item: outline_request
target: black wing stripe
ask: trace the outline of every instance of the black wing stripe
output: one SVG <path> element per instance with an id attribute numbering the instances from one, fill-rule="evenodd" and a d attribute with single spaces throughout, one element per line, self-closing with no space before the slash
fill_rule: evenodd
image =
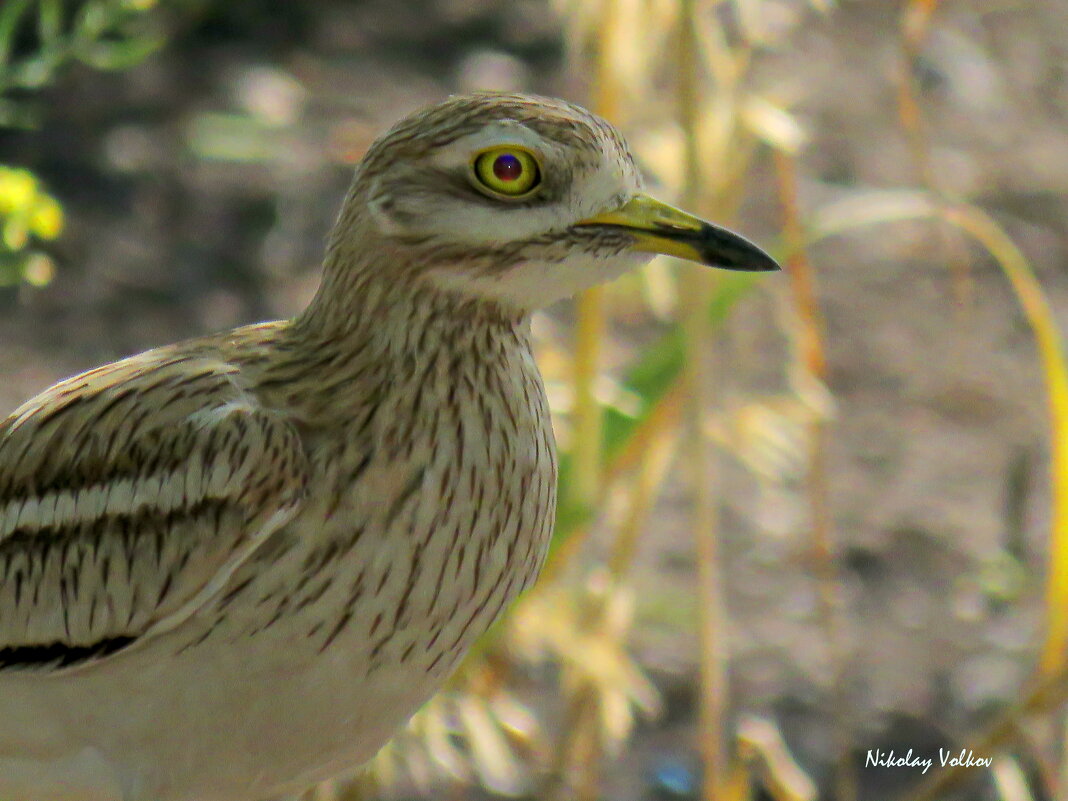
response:
<path id="1" fill-rule="evenodd" d="M 134 641 L 135 637 L 122 636 L 105 639 L 88 645 L 78 646 L 58 642 L 42 645 L 32 645 L 0 648 L 0 670 L 30 670 L 73 666 L 115 653 Z"/>

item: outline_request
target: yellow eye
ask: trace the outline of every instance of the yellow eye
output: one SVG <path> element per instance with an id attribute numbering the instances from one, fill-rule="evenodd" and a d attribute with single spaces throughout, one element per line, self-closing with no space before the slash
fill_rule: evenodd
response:
<path id="1" fill-rule="evenodd" d="M 525 195 L 535 188 L 540 182 L 541 177 L 536 159 L 528 152 L 518 148 L 501 147 L 488 150 L 477 155 L 473 164 L 474 173 L 480 183 L 494 193 L 514 197 Z"/>

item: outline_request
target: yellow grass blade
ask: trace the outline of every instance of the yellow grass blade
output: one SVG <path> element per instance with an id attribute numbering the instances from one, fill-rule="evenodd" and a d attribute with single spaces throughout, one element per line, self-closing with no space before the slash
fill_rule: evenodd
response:
<path id="1" fill-rule="evenodd" d="M 851 752 L 850 729 L 846 715 L 848 700 L 845 690 L 846 647 L 839 592 L 836 546 L 832 529 L 826 447 L 827 435 L 825 420 L 819 416 L 813 416 L 809 425 L 808 494 L 811 513 L 811 549 L 813 573 L 818 587 L 821 623 L 835 679 L 831 699 L 833 705 L 832 728 L 837 753 L 833 780 L 836 796 L 841 801 L 851 801 L 857 797 L 857 782 L 850 758 Z M 827 370 L 822 317 L 815 291 L 815 273 L 806 253 L 801 217 L 796 163 L 788 152 L 776 149 L 773 154 L 778 177 L 780 200 L 783 212 L 783 232 L 789 254 L 786 265 L 800 327 L 797 339 L 799 369 L 813 385 L 825 386 Z"/>
<path id="2" fill-rule="evenodd" d="M 700 684 L 698 745 L 703 769 L 701 797 L 706 801 L 728 798 L 731 765 L 724 737 L 728 700 L 726 616 L 718 550 L 718 502 L 708 484 L 714 461 L 703 433 L 703 419 L 709 406 L 710 374 L 706 351 L 711 340 L 711 326 L 707 313 L 713 277 L 689 266 L 683 275 L 683 327 L 688 354 L 682 377 L 687 390 L 685 413 L 687 463 L 693 496 L 692 524 L 696 547 L 700 620 L 698 628 Z M 683 205 L 698 209 L 704 189 L 701 167 L 702 150 L 698 134 L 702 94 L 700 84 L 700 43 L 697 37 L 696 3 L 692 0 L 679 0 L 677 104 L 678 120 L 683 133 Z M 733 95 L 718 94 L 726 105 L 733 105 Z M 724 130 L 723 148 L 733 136 L 733 130 Z M 721 119 L 734 121 L 733 109 Z"/>
<path id="3" fill-rule="evenodd" d="M 1068 376 L 1063 341 L 1047 299 L 1027 259 L 998 224 L 986 213 L 973 206 L 956 206 L 944 210 L 945 218 L 980 242 L 998 262 L 1012 285 L 1034 334 L 1048 394 L 1050 435 L 1051 439 L 1052 519 L 1049 566 L 1046 593 L 1047 631 L 1039 668 L 1047 675 L 1058 671 L 1064 663 L 1068 641 Z"/>
<path id="4" fill-rule="evenodd" d="M 1051 447 L 1052 514 L 1046 598 L 1047 630 L 1039 667 L 1043 674 L 1049 675 L 1062 669 L 1068 647 L 1068 370 L 1062 338 L 1047 299 L 1028 260 L 995 220 L 979 208 L 964 204 L 947 206 L 924 192 L 904 191 L 871 193 L 824 209 L 810 230 L 809 242 L 864 225 L 896 220 L 941 218 L 971 236 L 993 256 L 1010 282 L 1034 335 L 1047 392 Z"/>

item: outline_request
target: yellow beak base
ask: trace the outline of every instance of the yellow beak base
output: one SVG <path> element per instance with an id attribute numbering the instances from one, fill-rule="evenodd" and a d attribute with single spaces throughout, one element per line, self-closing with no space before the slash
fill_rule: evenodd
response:
<path id="1" fill-rule="evenodd" d="M 781 269 L 778 263 L 757 246 L 738 234 L 700 219 L 644 194 L 639 194 L 617 210 L 604 213 L 579 222 L 579 226 L 602 226 L 625 230 L 634 235 L 634 250 L 670 255 L 716 268 L 745 271 L 772 271 Z"/>

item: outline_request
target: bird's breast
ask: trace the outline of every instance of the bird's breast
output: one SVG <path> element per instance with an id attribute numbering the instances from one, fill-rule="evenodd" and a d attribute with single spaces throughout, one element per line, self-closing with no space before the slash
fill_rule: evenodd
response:
<path id="1" fill-rule="evenodd" d="M 368 452 L 353 442 L 339 446 L 342 456 L 321 465 L 322 477 L 299 513 L 247 568 L 248 576 L 237 575 L 218 602 L 231 626 L 237 618 L 246 618 L 243 637 L 302 627 L 302 643 L 324 653 L 339 646 L 349 650 L 366 671 L 413 662 L 432 675 L 442 674 L 508 603 L 534 580 L 547 550 L 555 508 L 556 467 L 550 430 L 531 425 L 527 430 L 494 433 L 494 428 L 470 431 L 476 424 L 466 420 L 399 451 L 382 448 Z"/>
<path id="2" fill-rule="evenodd" d="M 210 664 L 222 677 L 241 671 L 225 697 L 251 740 L 233 742 L 233 765 L 245 758 L 265 770 L 256 791 L 274 795 L 273 776 L 298 775 L 310 780 L 366 759 L 433 693 L 471 645 L 536 576 L 548 548 L 555 509 L 556 459 L 549 411 L 533 361 L 526 357 L 495 372 L 425 370 L 420 381 L 393 381 L 387 391 L 359 393 L 339 425 L 304 431 L 313 474 L 308 495 L 297 514 L 241 568 L 210 606 L 197 615 L 202 631 L 192 627 L 174 642 L 183 659 Z M 271 759 L 264 759 L 257 732 L 273 731 Z"/>
<path id="3" fill-rule="evenodd" d="M 309 506 L 307 514 L 321 526 L 317 544 L 310 548 L 302 571 L 335 575 L 336 591 L 326 590 L 334 605 L 334 622 L 316 633 L 326 649 L 350 627 L 356 627 L 356 636 L 345 638 L 364 650 L 365 670 L 410 665 L 431 675 L 443 675 L 508 602 L 533 581 L 546 553 L 555 510 L 556 465 L 550 418 L 538 375 L 513 369 L 490 380 L 459 374 L 449 380 L 399 393 L 369 421 L 355 414 L 351 434 L 336 441 L 322 462 L 325 490 Z M 307 599 L 321 591 L 319 583 L 310 579 L 296 605 L 313 603 Z"/>

